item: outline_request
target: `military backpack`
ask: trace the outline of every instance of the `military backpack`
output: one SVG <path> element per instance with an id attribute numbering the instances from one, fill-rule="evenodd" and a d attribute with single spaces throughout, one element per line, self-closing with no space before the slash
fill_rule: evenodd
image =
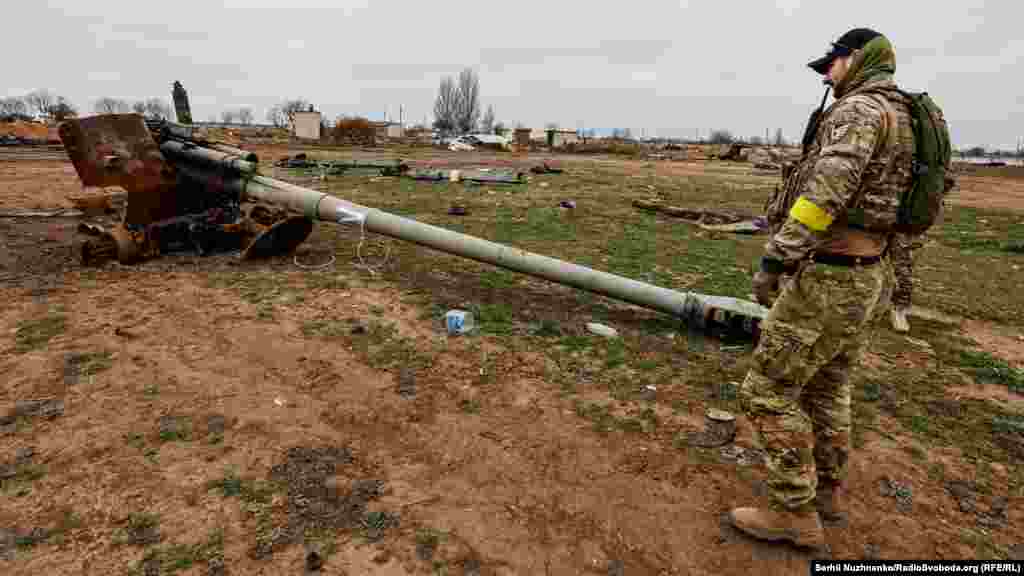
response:
<path id="1" fill-rule="evenodd" d="M 893 88 L 888 88 L 900 93 L 908 101 L 914 136 L 914 155 L 912 167 L 913 184 L 900 194 L 897 217 L 894 231 L 905 234 L 918 235 L 926 231 L 939 219 L 950 180 L 946 174 L 950 172 L 951 152 L 949 132 L 942 111 L 926 92 L 915 93 Z"/>

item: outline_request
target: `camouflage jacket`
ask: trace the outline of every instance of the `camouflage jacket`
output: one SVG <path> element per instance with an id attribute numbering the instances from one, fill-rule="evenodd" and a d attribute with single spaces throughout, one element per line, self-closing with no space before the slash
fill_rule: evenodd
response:
<path id="1" fill-rule="evenodd" d="M 766 257 L 790 265 L 803 260 L 816 251 L 827 252 L 830 245 L 851 227 L 850 218 L 855 211 L 858 223 L 855 227 L 877 233 L 883 240 L 896 219 L 900 193 L 913 184 L 911 169 L 914 152 L 913 130 L 909 104 L 897 91 L 880 94 L 875 90 L 896 86 L 890 75 L 885 75 L 861 85 L 837 100 L 824 112 L 813 142 L 765 208 L 772 235 L 766 246 Z"/>

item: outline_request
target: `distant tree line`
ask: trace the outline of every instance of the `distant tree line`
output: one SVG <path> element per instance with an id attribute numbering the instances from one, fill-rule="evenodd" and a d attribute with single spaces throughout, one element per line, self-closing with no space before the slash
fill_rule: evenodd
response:
<path id="1" fill-rule="evenodd" d="M 9 97 L 0 99 L 0 118 L 29 120 L 35 116 L 43 116 L 59 121 L 78 115 L 78 109 L 66 98 L 45 89 L 38 89 L 22 97 Z"/>
<path id="2" fill-rule="evenodd" d="M 94 102 L 94 111 L 99 114 L 106 114 L 137 113 L 153 119 L 168 120 L 172 118 L 172 112 L 170 106 L 160 98 L 152 98 L 130 102 L 129 100 L 111 97 L 101 97 Z"/>

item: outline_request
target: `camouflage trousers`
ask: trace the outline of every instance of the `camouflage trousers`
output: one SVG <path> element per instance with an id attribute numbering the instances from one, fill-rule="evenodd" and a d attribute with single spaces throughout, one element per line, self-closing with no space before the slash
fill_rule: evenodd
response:
<path id="1" fill-rule="evenodd" d="M 912 252 L 922 246 L 910 236 L 896 234 L 890 244 L 890 252 L 896 280 L 892 296 L 892 302 L 894 306 L 908 308 L 911 304 L 913 285 L 912 275 L 913 271 Z"/>
<path id="2" fill-rule="evenodd" d="M 794 276 L 783 280 L 779 296 L 762 325 L 761 337 L 753 357 L 753 364 L 742 385 L 740 395 L 744 410 L 754 429 L 756 439 L 765 454 L 769 495 L 774 502 L 788 508 L 797 508 L 814 499 L 819 478 L 838 482 L 845 477 L 851 435 L 851 391 L 849 381 L 850 370 L 856 365 L 869 338 L 873 323 L 888 310 L 894 281 L 891 262 L 886 258 L 878 264 L 862 267 L 844 267 L 813 263 L 805 263 Z"/>

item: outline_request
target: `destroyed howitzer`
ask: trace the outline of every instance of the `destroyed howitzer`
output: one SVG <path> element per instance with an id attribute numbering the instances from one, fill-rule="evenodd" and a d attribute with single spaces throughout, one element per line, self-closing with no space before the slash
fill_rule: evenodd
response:
<path id="1" fill-rule="evenodd" d="M 674 315 L 693 327 L 706 328 L 717 323 L 731 330 L 757 334 L 759 320 L 766 316 L 767 310 L 756 303 L 735 298 L 678 292 L 474 237 L 360 205 L 330 195 L 259 175 L 255 155 L 232 146 L 203 140 L 192 128 L 166 122 L 145 122 L 138 114 L 96 116 L 65 121 L 59 133 L 83 183 L 88 186 L 120 186 L 128 192 L 124 222 L 83 250 L 83 260 L 115 257 L 124 264 L 157 255 L 175 245 L 190 244 L 209 251 L 219 248 L 237 249 L 246 258 L 288 253 L 305 241 L 316 220 L 360 227 L 364 231 L 381 234 Z"/>

